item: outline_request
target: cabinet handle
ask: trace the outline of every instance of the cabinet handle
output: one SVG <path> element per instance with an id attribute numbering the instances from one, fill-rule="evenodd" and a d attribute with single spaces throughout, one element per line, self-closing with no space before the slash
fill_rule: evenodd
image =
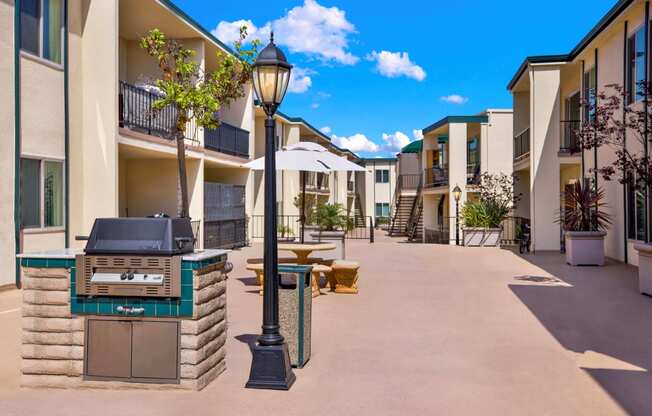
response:
<path id="1" fill-rule="evenodd" d="M 134 314 L 132 315 L 140 314 L 144 312 L 144 308 L 140 307 L 119 306 L 115 309 L 119 312 L 127 314 Z"/>

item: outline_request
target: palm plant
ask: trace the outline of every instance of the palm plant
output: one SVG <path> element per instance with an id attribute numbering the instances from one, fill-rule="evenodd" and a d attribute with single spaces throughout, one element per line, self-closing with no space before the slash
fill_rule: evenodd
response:
<path id="1" fill-rule="evenodd" d="M 332 231 L 339 230 L 348 231 L 353 228 L 353 223 L 350 218 L 343 214 L 344 210 L 342 204 L 323 204 L 318 206 L 315 213 L 315 221 L 322 231 Z"/>
<path id="2" fill-rule="evenodd" d="M 596 189 L 579 181 L 568 187 L 565 193 L 565 199 L 564 206 L 556 222 L 563 224 L 565 231 L 604 231 L 611 222 L 611 216 L 603 210 L 606 207 L 604 190 L 600 188 Z"/>

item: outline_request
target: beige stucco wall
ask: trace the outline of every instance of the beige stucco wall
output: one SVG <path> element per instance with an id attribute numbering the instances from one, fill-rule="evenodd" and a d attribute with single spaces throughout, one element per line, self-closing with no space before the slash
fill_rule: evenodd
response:
<path id="1" fill-rule="evenodd" d="M 449 140 L 448 145 L 449 157 L 448 161 L 449 165 L 449 193 L 455 186 L 459 186 L 462 190 L 462 195 L 459 203 L 461 207 L 466 202 L 467 194 L 467 189 L 466 185 L 467 177 L 467 159 L 466 154 L 467 148 L 468 126 L 466 123 L 449 123 Z M 454 212 L 456 201 L 452 198 L 448 198 L 449 212 Z M 455 232 L 455 223 L 450 223 L 450 232 L 452 236 Z"/>
<path id="2" fill-rule="evenodd" d="M 84 1 L 80 14 L 75 17 L 75 25 L 76 35 L 71 46 L 70 61 L 71 67 L 71 114 L 73 114 L 70 134 L 71 156 L 70 182 L 71 202 L 70 208 L 71 226 L 70 235 L 88 235 L 96 217 L 110 217 L 118 215 L 119 196 L 118 191 L 118 146 L 117 142 L 118 106 L 118 2 L 114 1 Z M 72 241 L 71 244 L 79 246 L 84 244 Z"/>
<path id="3" fill-rule="evenodd" d="M 382 159 L 378 160 L 370 159 L 366 159 L 365 164 L 366 171 L 365 176 L 365 192 L 364 190 L 365 200 L 362 205 L 365 207 L 365 216 L 372 216 L 376 221 L 375 203 L 388 203 L 390 206 L 390 215 L 394 214 L 391 211 L 393 208 L 391 205 L 393 201 L 397 179 L 396 164 L 396 160 L 388 160 Z M 389 183 L 376 183 L 375 179 L 376 171 L 385 169 L 389 170 Z"/>
<path id="4" fill-rule="evenodd" d="M 0 62 L 0 104 L 0 123 L 3 127 L 0 131 L 0 141 L 3 145 L 3 149 L 0 154 L 0 286 L 15 283 L 15 240 L 14 217 L 14 160 L 15 154 L 14 91 L 14 61 L 13 57 L 14 51 L 14 2 L 10 0 L 0 0 L 0 56 L 4 57 Z"/>
<path id="5" fill-rule="evenodd" d="M 481 124 L 481 137 L 480 142 L 481 150 L 480 154 L 481 162 L 481 172 L 488 172 L 494 174 L 505 173 L 503 174 L 511 175 L 513 171 L 513 112 L 510 110 L 487 110 L 488 124 Z"/>
<path id="6" fill-rule="evenodd" d="M 517 92 L 513 93 L 513 135 L 515 136 L 521 134 L 525 130 L 530 127 L 530 95 L 528 90 L 524 92 Z"/>
<path id="7" fill-rule="evenodd" d="M 555 221 L 560 208 L 560 196 L 557 191 L 559 182 L 559 166 L 558 153 L 559 149 L 560 93 L 560 70 L 558 66 L 536 66 L 530 68 L 530 118 L 531 122 L 530 131 L 530 191 L 532 200 L 530 212 L 530 217 L 532 225 L 532 244 L 534 250 L 560 250 L 560 226 Z"/>

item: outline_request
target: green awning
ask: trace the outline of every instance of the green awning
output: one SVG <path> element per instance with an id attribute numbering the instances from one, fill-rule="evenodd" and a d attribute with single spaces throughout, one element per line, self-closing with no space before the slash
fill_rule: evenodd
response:
<path id="1" fill-rule="evenodd" d="M 420 153 L 422 150 L 423 144 L 423 140 L 416 140 L 418 141 L 414 141 L 402 148 L 401 153 Z"/>

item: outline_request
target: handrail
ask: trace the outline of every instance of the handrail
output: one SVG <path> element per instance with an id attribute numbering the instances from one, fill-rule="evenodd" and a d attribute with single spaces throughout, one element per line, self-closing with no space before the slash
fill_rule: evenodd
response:
<path id="1" fill-rule="evenodd" d="M 395 224 L 398 216 L 399 210 L 398 204 L 400 200 L 400 195 L 402 191 L 402 184 L 401 175 L 399 175 L 399 180 L 397 180 L 396 186 L 393 198 L 392 205 L 393 212 L 391 224 L 389 228 L 389 233 L 391 236 L 394 232 Z"/>
<path id="2" fill-rule="evenodd" d="M 418 215 L 415 221 L 415 212 L 418 206 L 422 206 L 422 202 L 420 201 L 422 197 L 422 180 L 420 180 L 417 189 L 417 195 L 413 202 L 407 224 L 407 230 L 406 230 L 409 234 L 410 239 L 412 239 L 414 229 L 418 223 Z"/>

